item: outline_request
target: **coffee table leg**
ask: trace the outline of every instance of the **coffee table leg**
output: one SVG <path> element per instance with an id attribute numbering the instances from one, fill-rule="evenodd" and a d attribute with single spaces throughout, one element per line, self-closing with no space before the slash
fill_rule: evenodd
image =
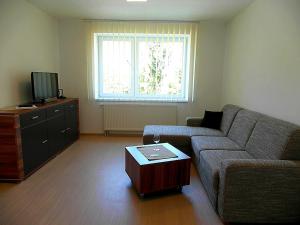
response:
<path id="1" fill-rule="evenodd" d="M 182 192 L 182 186 L 178 186 L 177 188 L 178 192 Z"/>

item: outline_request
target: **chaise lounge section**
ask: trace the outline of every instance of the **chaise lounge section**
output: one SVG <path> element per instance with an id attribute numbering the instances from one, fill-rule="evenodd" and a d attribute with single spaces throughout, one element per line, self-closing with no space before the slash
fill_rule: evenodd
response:
<path id="1" fill-rule="evenodd" d="M 233 105 L 226 105 L 223 109 L 223 115 L 220 130 L 199 127 L 202 119 L 196 118 L 187 118 L 187 126 L 165 126 L 151 125 L 145 127 L 143 138 L 144 144 L 150 144 L 154 133 L 159 133 L 163 142 L 168 142 L 187 153 L 193 156 L 194 162 L 204 187 L 212 204 L 223 220 L 227 222 L 271 223 L 300 222 L 300 216 L 300 167 L 300 130 L 299 126 Z"/>
<path id="2" fill-rule="evenodd" d="M 201 127 L 200 126 L 202 119 L 193 117 L 187 118 L 187 126 L 178 126 L 156 125 L 149 125 L 145 126 L 143 136 L 143 144 L 153 144 L 153 136 L 155 133 L 159 133 L 161 142 L 167 142 L 171 144 L 179 149 L 189 155 L 192 153 L 191 148 L 192 147 L 191 142 L 191 137 L 196 136 L 222 137 L 226 136 L 237 113 L 241 108 L 233 105 L 226 105 L 223 109 L 223 117 L 220 130 L 213 129 L 209 128 Z"/>

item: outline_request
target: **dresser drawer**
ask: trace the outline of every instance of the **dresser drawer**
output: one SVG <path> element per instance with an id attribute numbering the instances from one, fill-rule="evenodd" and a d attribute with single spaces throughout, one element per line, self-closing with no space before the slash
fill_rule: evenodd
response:
<path id="1" fill-rule="evenodd" d="M 78 106 L 78 103 L 76 101 L 72 101 L 72 102 L 65 104 L 65 110 L 76 110 Z"/>
<path id="2" fill-rule="evenodd" d="M 64 113 L 64 105 L 59 105 L 51 107 L 46 110 L 47 116 L 47 118 L 51 118 Z"/>
<path id="3" fill-rule="evenodd" d="M 46 111 L 44 110 L 35 110 L 29 113 L 21 114 L 20 117 L 20 123 L 22 128 L 25 127 L 33 125 L 42 121 L 46 119 Z"/>

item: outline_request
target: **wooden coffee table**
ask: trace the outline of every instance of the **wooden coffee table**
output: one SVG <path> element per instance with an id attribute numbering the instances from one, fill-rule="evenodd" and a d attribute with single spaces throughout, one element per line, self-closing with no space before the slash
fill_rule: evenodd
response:
<path id="1" fill-rule="evenodd" d="M 162 145 L 171 151 L 179 157 L 174 158 L 155 160 L 149 161 L 138 149 L 139 146 L 131 146 L 125 148 L 125 169 L 137 191 L 141 195 L 165 190 L 170 189 L 181 189 L 185 185 L 190 185 L 190 172 L 191 158 L 182 152 L 171 145 L 167 143 L 161 143 L 157 145 Z"/>

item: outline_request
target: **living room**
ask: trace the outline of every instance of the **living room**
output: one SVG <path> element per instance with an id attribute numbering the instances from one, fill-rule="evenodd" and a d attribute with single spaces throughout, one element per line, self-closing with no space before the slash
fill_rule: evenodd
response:
<path id="1" fill-rule="evenodd" d="M 182 224 L 281 223 L 300 223 L 300 134 L 300 106 L 297 100 L 300 95 L 300 0 L 189 0 L 185 1 L 155 0 L 133 1 L 109 0 L 0 0 L 0 7 L 0 192 L 0 224 L 164 224 Z M 41 159 L 37 157 L 44 149 L 48 149 Z M 143 169 L 147 166 L 152 168 L 143 176 Z M 49 83 L 43 86 L 39 79 Z M 39 145 L 33 144 L 40 138 Z"/>

